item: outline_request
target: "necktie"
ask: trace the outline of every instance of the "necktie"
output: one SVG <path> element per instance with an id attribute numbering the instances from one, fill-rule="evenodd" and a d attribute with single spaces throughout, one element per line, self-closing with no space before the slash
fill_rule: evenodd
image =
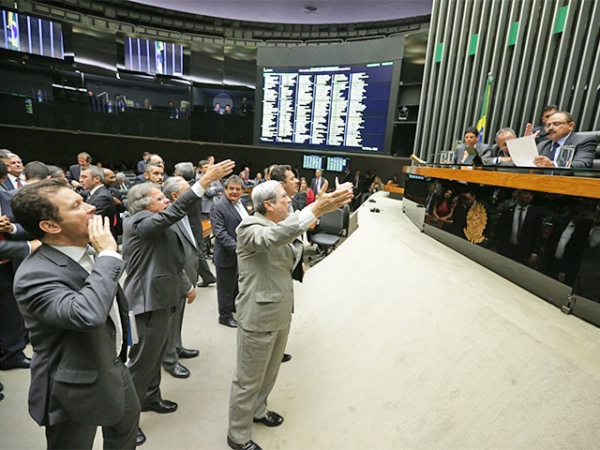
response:
<path id="1" fill-rule="evenodd" d="M 116 330 L 115 348 L 117 357 L 120 353 L 123 340 L 123 330 L 121 320 L 119 313 L 118 306 L 115 298 L 109 311 L 109 316 L 113 322 Z M 88 247 L 85 252 L 81 258 L 78 262 L 88 273 L 91 273 L 93 269 L 93 261 L 92 250 Z"/>
<path id="2" fill-rule="evenodd" d="M 22 181 L 20 177 L 17 177 L 16 180 L 17 189 L 19 189 L 23 187 Z"/>
<path id="3" fill-rule="evenodd" d="M 555 159 L 556 153 L 558 149 L 561 146 L 556 142 L 554 142 L 551 149 L 549 156 L 550 161 L 554 161 Z"/>
<path id="4" fill-rule="evenodd" d="M 517 232 L 517 237 L 518 241 L 520 241 L 522 228 L 524 218 L 525 208 L 521 207 L 519 209 L 518 225 Z"/>

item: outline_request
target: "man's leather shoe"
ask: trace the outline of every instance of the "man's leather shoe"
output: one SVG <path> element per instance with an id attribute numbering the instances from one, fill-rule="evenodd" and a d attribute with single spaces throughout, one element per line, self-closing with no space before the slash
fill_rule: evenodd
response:
<path id="1" fill-rule="evenodd" d="M 204 281 L 200 283 L 197 284 L 197 287 L 207 287 L 211 285 L 212 284 L 216 283 L 216 280 L 207 280 L 209 281 Z"/>
<path id="2" fill-rule="evenodd" d="M 251 440 L 244 444 L 240 444 L 233 442 L 229 436 L 227 438 L 227 442 L 230 448 L 234 449 L 235 450 L 262 450 L 262 448 L 257 444 Z"/>
<path id="3" fill-rule="evenodd" d="M 151 411 L 163 414 L 166 413 L 171 413 L 176 411 L 178 407 L 177 403 L 167 400 L 161 400 L 148 405 L 141 408 L 143 412 Z"/>
<path id="4" fill-rule="evenodd" d="M 138 430 L 136 438 L 136 446 L 140 446 L 146 442 L 146 437 L 141 428 L 138 428 Z"/>
<path id="5" fill-rule="evenodd" d="M 292 358 L 292 356 L 290 354 L 284 353 L 282 359 L 282 363 L 290 361 Z"/>
<path id="6" fill-rule="evenodd" d="M 187 368 L 182 365 L 178 363 L 167 369 L 164 370 L 171 375 L 176 378 L 187 378 L 190 376 L 190 372 Z"/>
<path id="7" fill-rule="evenodd" d="M 237 328 L 237 322 L 232 318 L 228 319 L 219 319 L 219 323 L 226 326 L 234 328 Z"/>
<path id="8" fill-rule="evenodd" d="M 276 427 L 282 424 L 284 420 L 282 416 L 272 411 L 268 411 L 266 415 L 262 418 L 253 418 L 253 422 L 257 423 L 261 423 L 269 427 Z"/>
<path id="9" fill-rule="evenodd" d="M 0 370 L 9 370 L 18 368 L 29 369 L 30 367 L 30 359 L 28 358 L 23 358 L 25 359 L 15 361 L 3 362 L 0 367 Z"/>
<path id="10" fill-rule="evenodd" d="M 2 383 L 0 383 L 0 392 L 3 391 L 4 387 Z"/>
<path id="11" fill-rule="evenodd" d="M 182 348 L 178 351 L 178 356 L 181 358 L 185 359 L 194 358 L 198 356 L 199 356 L 199 350 L 194 349 L 190 349 Z"/>
<path id="12" fill-rule="evenodd" d="M 0 393 L 0 400 L 1 402 L 4 398 L 4 394 Z"/>

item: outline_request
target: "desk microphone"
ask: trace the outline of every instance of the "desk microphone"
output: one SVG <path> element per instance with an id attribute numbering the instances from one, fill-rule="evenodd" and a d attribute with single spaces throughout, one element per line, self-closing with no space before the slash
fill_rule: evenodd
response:
<path id="1" fill-rule="evenodd" d="M 540 132 L 537 137 L 539 138 L 540 137 L 545 137 L 551 132 L 547 131 L 543 131 L 545 132 Z"/>

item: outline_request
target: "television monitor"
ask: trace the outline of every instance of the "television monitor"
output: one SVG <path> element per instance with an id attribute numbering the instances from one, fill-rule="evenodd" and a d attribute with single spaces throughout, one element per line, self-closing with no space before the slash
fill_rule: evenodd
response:
<path id="1" fill-rule="evenodd" d="M 307 154 L 303 155 L 303 169 L 311 170 L 315 170 L 318 169 L 323 170 L 323 158 L 322 156 L 314 155 L 305 155 Z"/>
<path id="2" fill-rule="evenodd" d="M 185 53 L 183 44 L 173 42 L 149 40 L 126 36 L 123 37 L 123 57 L 124 69 L 129 71 L 136 72 L 159 75 L 180 76 L 184 74 L 185 66 L 184 57 Z"/>
<path id="3" fill-rule="evenodd" d="M 0 9 L 0 20 L 2 20 L 3 32 L 0 33 L 0 48 L 8 50 L 64 60 L 65 58 L 63 27 L 61 23 L 16 12 L 10 10 Z"/>
<path id="4" fill-rule="evenodd" d="M 345 172 L 346 167 L 350 167 L 350 158 L 337 156 L 327 156 L 326 169 L 329 172 Z"/>
<path id="5" fill-rule="evenodd" d="M 354 151 L 377 153 L 384 152 L 394 69 L 393 60 L 372 63 L 306 67 L 262 67 L 262 115 L 260 121 L 258 144 L 265 145 L 314 149 L 319 150 Z"/>

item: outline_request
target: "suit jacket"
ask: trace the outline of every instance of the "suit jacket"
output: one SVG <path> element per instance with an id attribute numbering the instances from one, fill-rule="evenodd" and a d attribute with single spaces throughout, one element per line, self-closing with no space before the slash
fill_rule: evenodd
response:
<path id="1" fill-rule="evenodd" d="M 70 165 L 69 169 L 66 174 L 67 178 L 69 182 L 75 180 L 75 181 L 79 181 L 81 169 L 81 168 L 80 164 Z"/>
<path id="2" fill-rule="evenodd" d="M 571 133 L 563 145 L 571 146 L 575 146 L 575 153 L 571 164 L 571 168 L 590 168 L 596 155 L 596 150 L 598 143 L 594 136 L 583 136 L 576 133 Z M 539 155 L 549 157 L 554 141 L 548 140 L 542 142 L 537 145 Z"/>
<path id="3" fill-rule="evenodd" d="M 16 189 L 16 185 L 15 187 L 8 176 L 7 176 L 3 183 L 1 184 L 3 193 L 4 192 L 7 192 L 12 191 Z"/>
<path id="4" fill-rule="evenodd" d="M 14 290 L 34 351 L 31 363 L 31 382 L 29 396 L 29 413 L 39 425 L 52 425 L 71 419 L 101 426 L 111 426 L 122 419 L 125 409 L 121 371 L 115 364 L 115 328 L 109 314 L 115 295 L 120 309 L 124 340 L 120 357 L 124 363 L 126 355 L 126 339 L 128 335 L 127 302 L 118 283 L 125 264 L 122 260 L 107 256 L 96 259 L 91 275 L 76 262 L 61 252 L 47 245 L 43 245 L 22 263 L 15 277 Z"/>
<path id="5" fill-rule="evenodd" d="M 488 161 L 491 156 L 491 148 L 486 144 L 478 142 L 474 147 L 481 159 L 484 164 Z M 455 164 L 461 164 L 462 159 L 467 146 L 464 142 L 456 147 L 455 152 Z"/>
<path id="6" fill-rule="evenodd" d="M 103 184 L 92 195 L 88 195 L 86 202 L 96 207 L 95 214 L 109 219 L 112 232 L 116 239 L 117 233 L 117 227 L 118 223 L 116 207 L 112 194 Z"/>
<path id="7" fill-rule="evenodd" d="M 262 332 L 275 331 L 287 327 L 291 322 L 291 316 L 293 309 L 293 284 L 292 275 L 297 259 L 301 257 L 303 245 L 297 238 L 305 231 L 300 227 L 299 212 L 295 212 L 287 217 L 284 221 L 274 224 L 258 212 L 242 221 L 237 230 L 238 246 L 239 294 L 236 300 L 237 322 L 244 330 Z"/>
<path id="8" fill-rule="evenodd" d="M 213 205 L 219 198 L 224 191 L 223 185 L 219 182 L 212 182 L 202 198 L 202 214 L 209 214 Z M 202 179 L 201 175 L 198 179 Z"/>
<path id="9" fill-rule="evenodd" d="M 512 161 L 508 162 L 496 162 L 496 158 L 505 156 L 503 152 L 500 149 L 497 144 L 492 145 L 487 153 L 482 159 L 484 165 L 489 165 L 504 166 L 513 167 L 516 165 Z"/>
<path id="10" fill-rule="evenodd" d="M 17 191 L 8 192 L 0 191 L 0 205 L 1 215 L 7 216 L 12 223 L 16 226 L 17 232 L 13 235 L 6 233 L 4 235 L 7 240 L 27 240 L 31 238 L 30 236 L 23 228 L 19 223 L 15 223 L 15 220 L 12 212 L 11 201 Z"/>
<path id="11" fill-rule="evenodd" d="M 198 277 L 198 270 L 200 253 L 198 245 L 194 236 L 190 236 L 183 223 L 183 218 L 171 226 L 182 246 L 184 254 L 184 271 L 180 278 L 180 297 L 184 297 L 189 291 L 191 284 L 195 287 L 195 283 Z"/>
<path id="12" fill-rule="evenodd" d="M 539 255 L 542 241 L 542 220 L 544 217 L 544 211 L 534 205 L 529 207 L 522 224 L 517 252 L 512 254 L 518 262 L 526 264 L 531 254 Z M 510 257 L 511 246 L 510 241 L 515 210 L 519 208 L 518 203 L 510 208 L 503 211 L 499 219 L 496 234 L 498 242 L 497 246 L 499 253 Z"/>
<path id="13" fill-rule="evenodd" d="M 159 213 L 143 210 L 130 217 L 125 218 L 123 226 L 123 256 L 126 261 L 127 277 L 124 284 L 124 290 L 130 302 L 131 308 L 136 315 L 142 313 L 176 306 L 179 302 L 180 282 L 184 269 L 185 253 L 181 242 L 171 227 L 175 223 L 192 211 L 200 198 L 190 189 L 182 195 L 164 211 Z"/>
<path id="14" fill-rule="evenodd" d="M 316 195 L 319 193 L 320 189 L 316 189 L 316 183 L 317 179 L 316 177 L 312 179 L 310 185 L 311 188 L 315 194 Z M 324 182 L 328 180 L 326 178 L 322 176 L 321 179 L 321 185 L 320 187 L 322 188 Z M 333 186 L 329 185 L 328 189 L 333 188 L 331 187 Z"/>
<path id="15" fill-rule="evenodd" d="M 210 217 L 213 233 L 215 237 L 214 250 L 214 263 L 216 267 L 226 267 L 233 268 L 237 267 L 237 258 L 236 254 L 237 244 L 237 236 L 236 229 L 242 220 L 241 216 L 231 202 L 224 196 L 211 207 Z M 245 207 L 247 206 L 240 200 Z"/>

